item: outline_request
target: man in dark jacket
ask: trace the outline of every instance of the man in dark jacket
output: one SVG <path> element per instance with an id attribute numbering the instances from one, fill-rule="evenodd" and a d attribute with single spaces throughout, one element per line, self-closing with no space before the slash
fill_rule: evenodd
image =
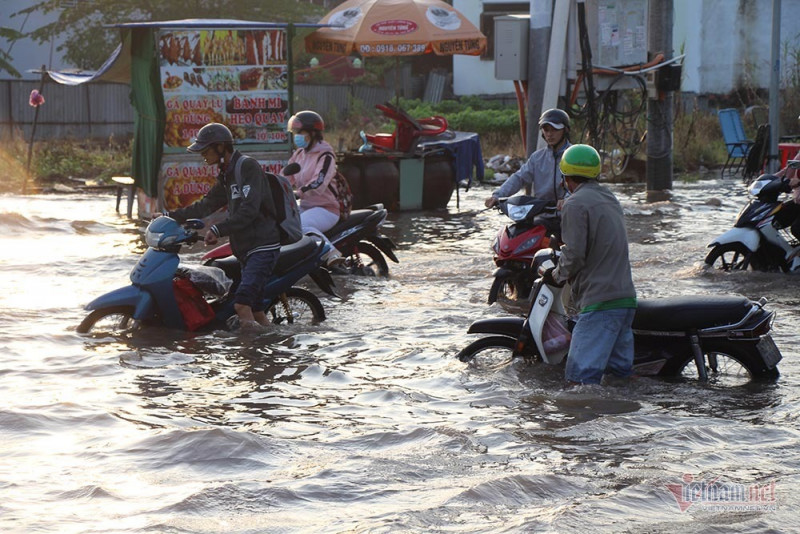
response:
<path id="1" fill-rule="evenodd" d="M 165 214 L 183 223 L 186 219 L 206 217 L 227 205 L 228 218 L 208 229 L 204 239 L 206 245 L 215 245 L 220 237 L 229 236 L 232 251 L 242 264 L 242 277 L 234 297 L 234 305 L 242 329 L 258 328 L 257 322 L 265 326 L 267 322 L 263 307 L 265 285 L 280 255 L 280 236 L 275 217 L 270 215 L 275 208 L 267 179 L 259 163 L 254 159 L 242 155 L 238 150 L 234 150 L 232 134 L 226 126 L 218 123 L 210 123 L 201 128 L 194 143 L 187 148 L 189 152 L 201 154 L 208 165 L 218 165 L 219 171 L 216 182 L 204 197 L 187 207 Z M 240 184 L 236 181 L 235 170 L 239 159 L 245 157 L 240 166 Z"/>

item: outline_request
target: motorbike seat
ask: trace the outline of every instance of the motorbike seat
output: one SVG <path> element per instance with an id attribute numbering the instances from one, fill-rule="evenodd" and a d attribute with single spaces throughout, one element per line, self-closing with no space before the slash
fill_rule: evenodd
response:
<path id="1" fill-rule="evenodd" d="M 325 232 L 325 235 L 329 237 L 334 236 L 346 229 L 361 223 L 371 215 L 375 213 L 375 210 L 366 209 L 352 210 L 348 218 L 343 221 L 338 222 L 336 225 L 329 230 Z"/>
<path id="2" fill-rule="evenodd" d="M 273 275 L 279 276 L 290 271 L 299 263 L 305 260 L 313 253 L 315 249 L 322 246 L 322 243 L 309 236 L 303 236 L 300 240 L 292 244 L 282 246 L 278 260 L 273 270 Z M 238 282 L 241 278 L 241 266 L 238 260 L 235 256 L 227 256 L 229 257 L 214 259 L 208 265 L 220 268 L 225 272 L 228 277 Z"/>
<path id="3" fill-rule="evenodd" d="M 665 331 L 684 331 L 696 330 L 739 323 L 747 314 L 753 305 L 751 300 L 745 297 L 729 296 L 678 296 L 653 299 L 642 299 L 638 301 L 636 312 L 632 326 L 634 330 Z"/>
<path id="4" fill-rule="evenodd" d="M 281 247 L 278 261 L 273 270 L 273 275 L 282 275 L 294 269 L 296 265 L 306 260 L 313 254 L 315 250 L 323 246 L 321 242 L 305 234 L 300 240 L 289 245 L 285 245 Z"/>

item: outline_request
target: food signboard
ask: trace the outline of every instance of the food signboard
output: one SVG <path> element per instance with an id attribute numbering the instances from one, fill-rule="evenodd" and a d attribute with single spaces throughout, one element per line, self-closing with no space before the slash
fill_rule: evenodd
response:
<path id="1" fill-rule="evenodd" d="M 236 147 L 259 160 L 266 172 L 278 173 L 286 161 L 279 158 L 289 154 L 290 140 L 286 130 L 289 107 L 289 70 L 286 29 L 223 29 L 160 29 L 157 34 L 158 55 L 160 63 L 160 81 L 165 103 L 166 123 L 164 134 L 164 152 L 159 177 L 163 208 L 169 211 L 185 206 L 203 197 L 214 184 L 218 171 L 216 166 L 205 165 L 199 155 L 182 157 L 202 126 L 210 122 L 218 122 L 230 127 Z"/>
<path id="2" fill-rule="evenodd" d="M 166 122 L 164 141 L 165 153 L 182 152 L 191 142 L 201 127 L 209 122 L 221 122 L 231 129 L 237 145 L 253 145 L 250 150 L 288 148 L 289 140 L 285 130 L 288 110 L 288 75 L 287 34 L 286 29 L 193 29 L 179 30 L 171 29 L 158 31 L 158 44 L 162 90 L 165 98 Z"/>
<path id="3" fill-rule="evenodd" d="M 214 185 L 218 171 L 217 166 L 206 165 L 201 161 L 174 160 L 164 159 L 162 163 L 160 172 L 162 185 L 163 205 L 164 210 L 173 210 L 186 206 L 203 197 L 210 189 Z M 279 173 L 286 162 L 281 160 L 265 160 L 257 158 L 265 172 Z"/>

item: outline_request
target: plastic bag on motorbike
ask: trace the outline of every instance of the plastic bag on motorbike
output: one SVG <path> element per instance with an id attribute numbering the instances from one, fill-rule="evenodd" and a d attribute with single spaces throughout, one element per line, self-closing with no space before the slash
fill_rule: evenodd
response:
<path id="1" fill-rule="evenodd" d="M 177 271 L 177 276 L 188 279 L 196 286 L 206 294 L 216 297 L 221 297 L 227 294 L 233 282 L 225 273 L 223 270 L 217 267 L 197 265 L 189 267 L 180 267 Z"/>
<path id="2" fill-rule="evenodd" d="M 567 350 L 569 347 L 571 339 L 571 334 L 565 323 L 565 319 L 561 316 L 552 312 L 548 314 L 542 329 L 542 339 L 543 347 L 548 356 Z"/>
<path id="3" fill-rule="evenodd" d="M 188 331 L 193 331 L 207 324 L 213 320 L 215 316 L 214 311 L 204 297 L 202 291 L 187 278 L 175 277 L 173 280 L 173 288 L 176 301 Z"/>

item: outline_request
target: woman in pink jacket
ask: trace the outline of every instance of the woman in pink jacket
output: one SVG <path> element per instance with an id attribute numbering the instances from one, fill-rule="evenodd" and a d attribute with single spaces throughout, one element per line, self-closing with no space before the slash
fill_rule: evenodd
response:
<path id="1" fill-rule="evenodd" d="M 299 200 L 301 221 L 304 233 L 313 233 L 318 235 L 329 244 L 329 240 L 324 236 L 324 232 L 332 228 L 339 220 L 340 214 L 338 201 L 329 185 L 338 171 L 332 146 L 323 140 L 324 121 L 320 115 L 313 111 L 307 110 L 296 113 L 288 120 L 288 130 L 294 134 L 293 141 L 298 148 L 289 159 L 289 163 L 299 163 L 301 170 L 297 173 L 286 178 L 292 183 Z M 341 253 L 333 245 L 324 258 L 329 265 L 342 261 Z"/>

